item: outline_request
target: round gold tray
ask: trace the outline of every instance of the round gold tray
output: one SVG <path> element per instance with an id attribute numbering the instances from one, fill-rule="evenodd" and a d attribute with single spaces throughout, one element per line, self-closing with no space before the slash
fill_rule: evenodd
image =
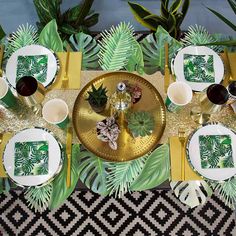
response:
<path id="1" fill-rule="evenodd" d="M 125 72 L 113 72 L 102 75 L 96 78 L 86 85 L 79 94 L 75 102 L 73 112 L 73 120 L 74 128 L 79 139 L 84 146 L 90 151 L 96 155 L 108 161 L 120 162 L 133 160 L 146 154 L 156 148 L 157 145 L 165 129 L 166 119 L 165 107 L 162 99 L 159 93 L 153 85 L 143 78 L 137 75 Z M 118 146 L 117 150 L 112 150 L 107 143 L 103 142 L 97 138 L 96 123 L 106 118 L 110 114 L 108 103 L 106 109 L 102 114 L 98 114 L 93 111 L 88 102 L 85 100 L 88 96 L 87 92 L 91 90 L 91 86 L 93 83 L 95 87 L 99 87 L 102 83 L 106 87 L 108 91 L 107 95 L 109 96 L 115 92 L 117 83 L 126 80 L 130 83 L 137 83 L 142 89 L 142 96 L 139 102 L 132 106 L 132 110 L 139 111 L 146 111 L 151 112 L 155 120 L 155 128 L 150 136 L 133 138 L 126 128 L 121 132 L 117 141 Z"/>

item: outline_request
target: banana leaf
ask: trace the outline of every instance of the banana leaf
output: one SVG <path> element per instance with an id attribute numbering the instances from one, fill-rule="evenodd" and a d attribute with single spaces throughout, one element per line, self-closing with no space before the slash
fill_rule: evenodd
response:
<path id="1" fill-rule="evenodd" d="M 51 200 L 49 205 L 49 209 L 51 210 L 57 208 L 62 204 L 63 204 L 65 200 L 69 197 L 74 190 L 78 181 L 80 173 L 79 169 L 79 156 L 82 155 L 81 153 L 79 144 L 75 144 L 72 146 L 71 167 L 71 186 L 68 188 L 66 184 L 67 168 L 67 158 L 65 157 L 62 169 L 60 172 L 53 181 Z"/>
<path id="2" fill-rule="evenodd" d="M 82 32 L 81 32 L 74 35 L 71 35 L 70 39 L 69 37 L 69 42 L 73 50 L 82 52 L 82 68 L 83 70 L 96 69 L 99 67 L 98 60 L 98 53 L 100 49 L 99 45 L 97 43 L 91 36 L 86 34 Z"/>
<path id="3" fill-rule="evenodd" d="M 62 52 L 63 50 L 63 44 L 61 39 L 57 31 L 57 27 L 56 20 L 54 19 L 51 21 L 44 27 L 39 36 L 39 44 L 40 44 L 54 51 L 55 52 Z"/>
<path id="4" fill-rule="evenodd" d="M 165 61 L 165 55 L 164 46 L 165 42 L 168 42 L 169 46 L 169 66 L 171 62 L 171 61 L 178 49 L 182 47 L 182 43 L 171 37 L 169 34 L 163 27 L 159 26 L 155 34 L 155 38 L 153 34 L 149 35 L 140 42 L 141 47 L 143 52 L 144 60 L 144 69 L 145 73 L 150 74 L 152 74 L 159 70 L 163 72 L 164 71 Z"/>
<path id="5" fill-rule="evenodd" d="M 235 14 L 236 14 L 236 4 L 235 0 L 228 0 L 228 2 L 230 5 Z"/>
<path id="6" fill-rule="evenodd" d="M 170 167 L 169 152 L 169 148 L 168 144 L 165 144 L 163 145 L 152 152 L 146 161 L 141 173 L 140 174 L 135 181 L 131 184 L 130 189 L 130 190 L 135 191 L 141 191 L 153 188 L 159 185 L 170 178 Z"/>

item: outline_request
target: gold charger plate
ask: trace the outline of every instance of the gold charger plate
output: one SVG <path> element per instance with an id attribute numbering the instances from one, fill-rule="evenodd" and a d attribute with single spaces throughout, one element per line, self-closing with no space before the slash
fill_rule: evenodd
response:
<path id="1" fill-rule="evenodd" d="M 165 107 L 161 96 L 154 86 L 142 77 L 128 72 L 113 72 L 102 75 L 96 78 L 87 84 L 80 92 L 75 102 L 73 112 L 73 120 L 74 128 L 79 139 L 84 146 L 90 151 L 96 155 L 108 161 L 123 162 L 133 160 L 142 156 L 155 149 L 164 131 L 166 123 L 166 116 Z M 121 132 L 117 141 L 118 146 L 118 150 L 112 150 L 107 143 L 103 142 L 97 138 L 96 123 L 106 118 L 110 113 L 108 104 L 103 114 L 98 114 L 93 111 L 88 102 L 85 100 L 88 96 L 87 92 L 91 90 L 91 86 L 93 83 L 96 88 L 102 84 L 106 87 L 108 91 L 107 95 L 109 96 L 115 92 L 117 83 L 126 80 L 131 83 L 137 83 L 142 89 L 142 96 L 139 102 L 132 106 L 132 110 L 139 111 L 147 111 L 151 113 L 155 120 L 155 128 L 151 135 L 145 137 L 133 138 L 126 128 Z"/>

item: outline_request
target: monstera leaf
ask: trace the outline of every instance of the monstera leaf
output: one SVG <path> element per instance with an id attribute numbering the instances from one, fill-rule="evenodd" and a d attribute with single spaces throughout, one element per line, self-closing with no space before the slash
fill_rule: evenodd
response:
<path id="1" fill-rule="evenodd" d="M 79 171 L 79 166 L 78 157 L 81 153 L 79 144 L 74 144 L 72 148 L 71 167 L 71 186 L 68 188 L 66 184 L 67 168 L 67 158 L 65 158 L 63 166 L 61 171 L 58 175 L 53 181 L 53 187 L 51 201 L 49 207 L 51 210 L 56 208 L 63 204 L 66 199 L 68 198 L 75 188 L 78 181 L 80 172 Z"/>
<path id="2" fill-rule="evenodd" d="M 144 60 L 144 69 L 145 73 L 150 74 L 152 74 L 159 70 L 164 71 L 165 61 L 165 57 L 164 44 L 167 43 L 169 44 L 169 66 L 171 62 L 171 61 L 178 49 L 182 47 L 182 43 L 171 37 L 166 30 L 164 30 L 162 26 L 159 26 L 155 34 L 151 34 L 149 35 L 140 42 L 141 47 L 143 52 Z"/>
<path id="3" fill-rule="evenodd" d="M 153 151 L 148 158 L 142 171 L 135 181 L 131 184 L 130 189 L 133 191 L 140 191 L 150 189 L 155 187 L 159 185 L 168 179 L 170 175 L 170 171 L 169 150 L 169 145 L 165 144 Z"/>
<path id="4" fill-rule="evenodd" d="M 129 191 L 129 188 L 132 182 L 138 177 L 142 170 L 145 164 L 147 157 L 142 157 L 138 159 L 131 161 L 120 163 L 111 163 L 109 169 L 109 173 L 107 177 L 107 188 L 110 192 L 110 195 L 114 193 L 116 198 L 117 196 L 122 197 L 125 193 Z"/>
<path id="5" fill-rule="evenodd" d="M 78 171 L 80 174 L 80 180 L 90 189 L 94 192 L 100 194 L 104 196 L 108 194 L 109 193 L 107 189 L 106 184 L 107 169 L 109 165 L 109 162 L 107 162 L 101 159 L 90 152 L 88 151 L 84 151 L 80 153 L 80 159 L 79 164 Z"/>
<path id="6" fill-rule="evenodd" d="M 173 182 L 175 181 L 170 182 L 170 185 L 175 194 L 179 199 L 181 202 L 191 207 L 191 208 L 195 207 L 199 205 L 203 205 L 206 201 L 208 196 L 209 198 L 212 194 L 212 190 L 210 186 L 204 181 L 200 181 L 185 181 Z"/>
<path id="7" fill-rule="evenodd" d="M 63 44 L 61 39 L 58 33 L 57 28 L 56 20 L 54 19 L 53 19 L 44 27 L 39 36 L 39 44 L 40 44 L 54 51 L 55 52 L 62 52 L 63 50 Z"/>
<path id="8" fill-rule="evenodd" d="M 234 177 L 232 178 L 227 180 L 223 182 L 218 183 L 216 182 L 211 183 L 211 185 L 216 192 L 217 192 L 219 196 L 225 203 L 225 204 L 229 206 L 230 208 L 235 209 L 236 201 L 236 177 Z"/>
<path id="9" fill-rule="evenodd" d="M 99 67 L 98 60 L 98 53 L 100 49 L 100 48 L 96 41 L 91 36 L 86 34 L 82 32 L 79 33 L 71 36 L 69 40 L 72 48 L 73 50 L 82 52 L 82 68 L 83 70 L 96 69 Z"/>
<path id="10" fill-rule="evenodd" d="M 103 70 L 112 71 L 116 71 L 121 69 L 125 67 L 127 64 L 131 55 L 135 52 L 132 50 L 137 48 L 137 46 L 136 42 L 133 37 L 134 31 L 133 27 L 129 24 L 127 24 L 122 22 L 117 26 L 116 27 L 112 26 L 109 32 L 106 31 L 102 33 L 102 40 L 100 43 L 101 49 L 98 56 L 99 56 L 99 63 Z"/>
<path id="11" fill-rule="evenodd" d="M 25 193 L 25 198 L 30 208 L 32 208 L 36 211 L 35 212 L 39 211 L 41 212 L 45 210 L 46 210 L 49 205 L 52 194 L 52 183 L 50 183 L 46 185 L 41 187 L 30 187 Z"/>

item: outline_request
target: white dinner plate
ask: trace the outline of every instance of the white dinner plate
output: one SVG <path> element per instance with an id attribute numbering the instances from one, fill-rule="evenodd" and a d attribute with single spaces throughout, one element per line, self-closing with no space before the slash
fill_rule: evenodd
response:
<path id="1" fill-rule="evenodd" d="M 6 76 L 9 83 L 15 90 L 16 86 L 17 72 L 18 61 L 18 57 L 23 56 L 42 56 L 46 55 L 47 57 L 47 66 L 46 77 L 44 82 L 42 82 L 43 86 L 46 87 L 50 86 L 55 80 L 56 74 L 58 69 L 58 65 L 57 60 L 55 56 L 52 51 L 51 51 L 47 48 L 40 45 L 30 45 L 28 46 L 22 47 L 12 54 L 7 63 L 6 68 Z"/>
<path id="2" fill-rule="evenodd" d="M 219 55 L 211 49 L 207 47 L 203 46 L 189 46 L 180 50 L 177 54 L 174 60 L 174 64 L 173 67 L 174 73 L 176 76 L 176 80 L 185 82 L 189 84 L 193 91 L 202 91 L 208 87 L 212 84 L 218 84 L 222 81 L 224 74 L 224 66 L 222 61 Z M 214 83 L 213 81 L 209 82 L 195 82 L 189 81 L 185 78 L 184 67 L 184 55 L 188 55 L 196 56 L 203 55 L 201 56 L 206 56 L 206 59 L 207 58 L 212 55 L 213 57 L 214 78 Z"/>
<path id="3" fill-rule="evenodd" d="M 21 131 L 12 137 L 7 144 L 4 151 L 3 160 L 4 167 L 9 177 L 17 184 L 21 186 L 36 186 L 41 185 L 45 183 L 54 178 L 55 174 L 57 174 L 61 166 L 61 159 L 62 157 L 60 145 L 50 132 L 42 128 L 29 128 Z M 33 142 L 35 144 L 46 144 L 46 153 L 48 158 L 46 167 L 47 171 L 42 172 L 38 173 L 38 163 L 42 168 L 43 159 L 39 159 L 37 158 L 43 155 L 37 155 L 38 152 L 34 151 L 39 147 L 35 148 L 23 149 L 19 150 L 19 146 L 17 150 L 16 147 L 20 142 L 20 145 L 28 144 Z M 30 166 L 29 173 L 35 169 L 36 171 L 34 174 L 30 173 L 25 174 L 24 171 L 27 167 L 28 172 L 28 162 L 25 164 L 30 159 L 30 163 L 34 163 L 34 168 Z"/>
<path id="4" fill-rule="evenodd" d="M 228 128 L 227 128 L 220 124 L 208 124 L 193 132 L 190 136 L 187 143 L 186 150 L 188 160 L 193 169 L 205 178 L 212 180 L 221 181 L 228 179 L 232 177 L 236 174 L 236 135 L 233 131 Z M 200 153 L 199 136 L 203 136 L 205 135 L 209 136 L 214 135 L 219 135 L 222 137 L 230 137 L 231 141 L 231 145 L 232 157 L 234 167 L 226 168 L 211 168 L 202 168 L 201 158 Z M 210 150 L 216 150 L 217 146 L 216 145 L 212 145 L 207 149 Z M 210 157 L 209 153 L 207 156 Z"/>

